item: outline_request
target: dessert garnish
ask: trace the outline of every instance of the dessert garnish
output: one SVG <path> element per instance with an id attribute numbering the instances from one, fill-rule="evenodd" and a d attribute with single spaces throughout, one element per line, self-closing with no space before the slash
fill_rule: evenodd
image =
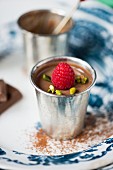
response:
<path id="1" fill-rule="evenodd" d="M 88 78 L 83 75 L 79 75 L 81 76 L 77 76 L 75 80 L 75 84 L 76 83 L 86 84 L 88 82 Z"/>
<path id="2" fill-rule="evenodd" d="M 47 82 L 51 82 L 51 77 L 45 74 L 42 75 L 44 76 L 42 76 L 44 80 L 49 81 Z"/>
<path id="3" fill-rule="evenodd" d="M 75 94 L 77 89 L 75 87 L 71 87 L 73 88 L 70 88 L 70 93 L 71 95 Z"/>
<path id="4" fill-rule="evenodd" d="M 61 90 L 65 90 L 70 88 L 74 86 L 75 80 L 75 74 L 72 68 L 69 64 L 62 62 L 60 62 L 53 71 L 51 78 L 52 83 L 57 89 Z"/>
<path id="5" fill-rule="evenodd" d="M 52 85 L 50 85 L 48 91 L 47 92 L 58 95 L 62 95 L 61 91 L 59 90 L 55 90 L 54 86 Z"/>
<path id="6" fill-rule="evenodd" d="M 56 92 L 56 95 L 62 95 L 62 92 L 59 90 L 54 91 Z"/>
<path id="7" fill-rule="evenodd" d="M 52 85 L 50 85 L 48 91 L 48 92 L 52 92 L 50 93 L 54 94 L 55 90 L 54 86 Z"/>
<path id="8" fill-rule="evenodd" d="M 14 87 L 10 86 L 12 85 L 6 84 L 4 81 L 0 80 L 0 82 L 2 82 L 2 84 L 0 83 L 0 86 L 3 85 L 4 82 L 6 87 L 6 101 L 2 102 L 0 100 L 0 114 L 6 110 L 18 101 L 22 98 L 22 95 L 19 90 Z"/>
<path id="9" fill-rule="evenodd" d="M 73 95 L 78 91 L 76 87 L 77 84 L 86 84 L 88 82 L 88 78 L 84 75 L 83 74 L 77 75 L 75 75 L 75 73 L 73 69 L 69 64 L 64 62 L 60 62 L 54 69 L 52 73 L 51 77 L 48 75 L 44 73 L 42 76 L 43 80 L 50 82 L 51 82 L 51 83 L 48 88 L 47 92 L 50 93 L 58 95 L 62 95 L 64 93 L 61 91 L 65 90 L 69 90 L 69 94 L 72 95 Z"/>

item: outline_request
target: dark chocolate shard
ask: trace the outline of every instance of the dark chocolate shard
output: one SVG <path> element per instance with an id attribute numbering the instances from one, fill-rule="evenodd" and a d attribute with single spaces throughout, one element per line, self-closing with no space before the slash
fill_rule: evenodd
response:
<path id="1" fill-rule="evenodd" d="M 10 85 L 6 84 L 7 88 L 7 101 L 5 102 L 0 102 L 0 114 L 6 110 L 18 101 L 22 98 L 22 95 L 19 90 L 14 87 L 13 87 Z"/>
<path id="2" fill-rule="evenodd" d="M 5 80 L 0 80 L 0 102 L 6 102 L 7 100 L 7 86 L 5 82 L 3 81 Z"/>

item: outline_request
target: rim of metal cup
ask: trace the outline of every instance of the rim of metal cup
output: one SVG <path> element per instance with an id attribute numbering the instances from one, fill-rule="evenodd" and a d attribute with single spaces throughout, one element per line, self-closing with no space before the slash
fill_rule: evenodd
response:
<path id="1" fill-rule="evenodd" d="M 75 24 L 73 18 L 71 18 L 72 24 L 72 25 L 69 30 L 66 31 L 62 33 L 56 34 L 40 34 L 36 33 L 38 34 L 34 33 L 33 33 L 25 29 L 21 26 L 20 21 L 22 18 L 24 16 L 33 12 L 39 11 L 40 13 L 40 11 L 53 13 L 54 14 L 59 15 L 63 17 L 65 16 L 66 12 L 60 9 L 55 10 L 57 9 L 36 9 L 38 10 L 34 10 L 28 11 L 24 13 L 18 18 L 17 23 L 20 28 L 24 34 L 25 33 L 26 33 L 35 37 L 41 36 L 44 37 L 56 36 L 66 34 L 73 29 L 73 28 Z"/>
<path id="2" fill-rule="evenodd" d="M 30 75 L 30 79 L 31 83 L 35 89 L 35 90 L 39 91 L 39 92 L 52 97 L 58 97 L 58 98 L 61 97 L 69 97 L 78 96 L 87 92 L 95 85 L 97 76 L 95 69 L 89 64 L 85 61 L 81 59 L 75 57 L 67 56 L 52 56 L 54 57 L 50 57 L 40 61 L 35 64 L 31 71 Z M 53 61 L 54 60 L 59 61 L 59 62 L 63 60 L 72 62 L 76 62 L 77 63 L 82 65 L 80 66 L 85 66 L 91 70 L 89 71 L 93 72 L 91 73 L 93 76 L 93 80 L 91 85 L 85 90 L 79 93 L 75 93 L 74 95 L 67 95 L 69 96 L 61 95 L 59 96 L 59 95 L 48 93 L 44 91 L 37 86 L 36 85 L 34 81 L 33 80 L 33 75 L 36 69 L 44 64 L 48 63 L 49 62 Z"/>

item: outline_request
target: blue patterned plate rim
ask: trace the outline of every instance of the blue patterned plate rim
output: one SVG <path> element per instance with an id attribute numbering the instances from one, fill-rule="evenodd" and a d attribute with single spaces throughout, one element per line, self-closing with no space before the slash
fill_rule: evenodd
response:
<path id="1" fill-rule="evenodd" d="M 71 164 L 69 165 L 75 164 L 87 162 L 96 160 L 97 159 L 101 158 L 105 156 L 110 152 L 113 151 L 113 139 L 112 137 L 107 139 L 103 142 L 93 146 L 88 149 L 83 151 L 70 154 L 62 155 L 53 156 L 39 155 L 31 155 L 23 153 L 22 153 L 15 151 L 11 151 L 10 150 L 10 154 L 7 152 L 9 152 L 9 151 L 2 148 L 0 148 L 0 160 L 4 160 L 10 163 L 12 163 L 25 166 L 32 166 L 41 165 L 45 166 L 56 165 L 64 165 Z M 20 156 L 25 156 L 27 160 L 26 162 L 22 161 L 22 157 Z M 7 153 L 8 154 L 12 157 L 7 157 Z M 99 151 L 99 146 L 101 149 L 101 151 Z M 101 146 L 104 145 L 104 147 Z M 12 156 L 13 154 L 13 158 Z M 18 160 L 16 159 L 18 158 Z M 17 158 L 16 157 L 17 155 Z"/>

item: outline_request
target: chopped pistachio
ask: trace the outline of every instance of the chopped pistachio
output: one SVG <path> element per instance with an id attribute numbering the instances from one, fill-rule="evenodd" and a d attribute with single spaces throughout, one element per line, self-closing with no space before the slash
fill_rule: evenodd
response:
<path id="1" fill-rule="evenodd" d="M 87 83 L 88 79 L 87 76 L 86 78 L 85 76 L 84 78 Z"/>
<path id="2" fill-rule="evenodd" d="M 83 75 L 79 75 L 81 76 L 77 76 L 75 80 L 77 83 L 86 84 L 88 80 L 88 78 Z"/>
<path id="3" fill-rule="evenodd" d="M 81 82 L 81 77 L 79 76 L 77 76 L 75 80 L 78 84 L 79 83 Z"/>
<path id="4" fill-rule="evenodd" d="M 55 89 L 53 85 L 50 85 L 49 88 L 52 93 L 56 92 L 55 91 Z"/>
<path id="5" fill-rule="evenodd" d="M 85 77 L 81 79 L 81 83 L 84 84 L 86 84 L 88 80 L 88 79 L 89 78 Z"/>
<path id="6" fill-rule="evenodd" d="M 75 94 L 75 93 L 77 89 L 75 87 L 71 87 L 73 88 L 70 88 L 70 93 L 71 95 Z"/>
<path id="7" fill-rule="evenodd" d="M 51 77 L 45 74 L 43 74 L 42 78 L 47 81 L 50 82 L 51 82 Z"/>
<path id="8" fill-rule="evenodd" d="M 57 95 L 62 95 L 61 91 L 59 90 L 57 90 L 55 91 Z"/>
<path id="9" fill-rule="evenodd" d="M 85 84 L 86 82 L 83 80 L 81 80 L 81 84 Z"/>
<path id="10" fill-rule="evenodd" d="M 49 88 L 47 92 L 50 93 L 51 91 Z"/>

